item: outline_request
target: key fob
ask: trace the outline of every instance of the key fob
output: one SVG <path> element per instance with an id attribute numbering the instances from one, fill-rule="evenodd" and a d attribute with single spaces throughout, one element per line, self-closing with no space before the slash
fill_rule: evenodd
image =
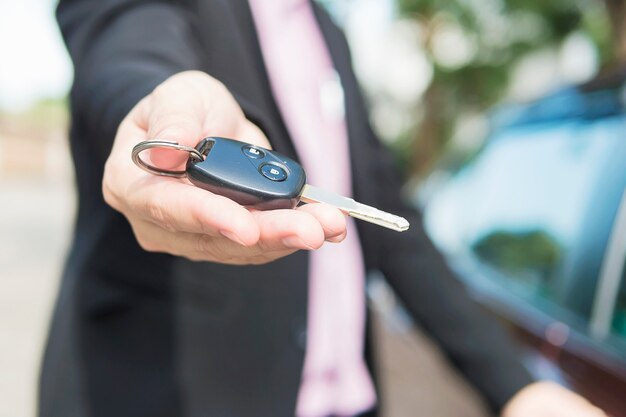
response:
<path id="1" fill-rule="evenodd" d="M 186 170 L 188 179 L 196 186 L 231 199 L 242 205 L 263 210 L 293 208 L 297 205 L 306 182 L 306 175 L 304 169 L 296 162 L 276 152 L 250 144 L 220 137 L 209 137 L 202 140 L 196 147 L 199 153 L 206 159 L 199 161 L 193 157 L 188 160 Z"/>

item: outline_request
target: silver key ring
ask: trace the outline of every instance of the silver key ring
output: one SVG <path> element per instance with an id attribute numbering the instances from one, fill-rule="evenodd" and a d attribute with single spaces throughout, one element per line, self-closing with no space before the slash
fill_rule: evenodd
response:
<path id="1" fill-rule="evenodd" d="M 152 174 L 170 177 L 183 178 L 186 176 L 186 171 L 182 170 L 168 170 L 156 167 L 147 163 L 143 160 L 140 157 L 141 152 L 154 148 L 165 148 L 188 152 L 193 157 L 197 158 L 198 162 L 204 159 L 201 153 L 196 149 L 192 147 L 178 144 L 177 142 L 164 140 L 146 140 L 148 141 L 143 141 L 134 146 L 132 152 L 132 159 L 135 164 L 142 169 Z"/>

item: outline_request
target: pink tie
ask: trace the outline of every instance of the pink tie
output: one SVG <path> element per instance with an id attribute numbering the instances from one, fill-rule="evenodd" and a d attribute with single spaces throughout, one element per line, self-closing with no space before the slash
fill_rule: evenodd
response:
<path id="1" fill-rule="evenodd" d="M 306 170 L 309 183 L 347 196 L 351 195 L 350 165 L 347 130 L 343 113 L 343 93 L 310 3 L 305 0 L 249 0 L 274 95 L 302 163 Z M 342 244 L 326 244 L 320 250 L 311 252 L 309 283 L 308 335 L 303 375 L 297 406 L 297 415 L 301 417 L 350 416 L 371 408 L 376 403 L 376 395 L 363 358 L 365 310 L 364 267 L 356 228 L 352 220 L 348 218 L 348 236 Z"/>

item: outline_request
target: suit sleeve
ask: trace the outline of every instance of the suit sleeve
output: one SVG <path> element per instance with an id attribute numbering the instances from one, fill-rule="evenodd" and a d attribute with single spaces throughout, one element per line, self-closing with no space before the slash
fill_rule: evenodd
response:
<path id="1" fill-rule="evenodd" d="M 411 222 L 411 230 L 403 234 L 392 234 L 386 231 L 377 231 L 367 237 L 381 243 L 377 248 L 380 254 L 379 267 L 386 279 L 413 317 L 437 343 L 455 366 L 482 394 L 493 411 L 499 412 L 513 395 L 533 380 L 522 364 L 516 346 L 499 322 L 487 314 L 472 300 L 464 287 L 450 269 L 423 229 L 421 215 L 398 202 L 399 188 L 393 183 L 379 183 L 379 204 L 392 212 L 400 213 Z"/>
<path id="2" fill-rule="evenodd" d="M 361 223 L 359 228 L 366 256 L 376 263 L 371 266 L 379 269 L 413 317 L 437 343 L 455 366 L 482 394 L 494 412 L 498 412 L 515 393 L 533 381 L 530 375 L 523 365 L 516 345 L 506 331 L 496 319 L 488 315 L 472 300 L 464 287 L 449 267 L 424 230 L 421 214 L 402 200 L 401 178 L 396 172 L 391 155 L 378 141 L 368 127 L 364 134 L 370 137 L 369 145 L 362 147 L 370 152 L 367 191 L 363 190 L 368 203 L 406 218 L 411 224 L 409 231 L 400 233 Z"/>
<path id="3" fill-rule="evenodd" d="M 57 10 L 57 17 L 61 31 L 73 61 L 75 73 L 71 96 L 74 123 L 81 123 L 87 133 L 85 140 L 93 141 L 92 148 L 101 162 L 108 156 L 118 125 L 135 104 L 168 77 L 178 72 L 197 68 L 198 46 L 190 25 L 191 15 L 180 6 L 168 1 L 124 0 L 60 0 Z"/>

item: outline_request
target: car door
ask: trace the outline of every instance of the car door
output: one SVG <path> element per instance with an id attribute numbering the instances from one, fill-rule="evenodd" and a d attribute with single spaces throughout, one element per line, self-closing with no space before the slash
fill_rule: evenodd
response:
<path id="1" fill-rule="evenodd" d="M 626 379 L 621 372 L 626 363 L 626 349 L 618 349 L 619 337 L 609 330 L 600 338 L 596 331 L 598 306 L 606 304 L 606 295 L 598 302 L 599 292 L 612 293 L 602 289 L 605 258 L 614 238 L 620 204 L 626 183 L 626 142 L 622 133 L 626 130 L 626 119 L 620 107 L 587 118 L 587 108 L 599 108 L 597 99 L 582 97 L 580 111 L 574 111 L 560 102 L 566 113 L 545 106 L 534 116 L 503 126 L 491 136 L 484 149 L 431 200 L 425 209 L 425 223 L 430 234 L 477 299 L 487 308 L 510 323 L 536 351 L 529 364 L 539 377 L 551 377 L 571 386 L 604 404 L 610 404 L 613 398 L 626 395 L 623 385 Z M 615 301 L 616 324 L 619 330 L 621 301 Z M 604 315 L 605 329 L 615 310 L 611 307 Z M 606 104 L 606 96 L 600 96 L 599 101 Z M 612 294 L 616 293 L 614 282 Z"/>

